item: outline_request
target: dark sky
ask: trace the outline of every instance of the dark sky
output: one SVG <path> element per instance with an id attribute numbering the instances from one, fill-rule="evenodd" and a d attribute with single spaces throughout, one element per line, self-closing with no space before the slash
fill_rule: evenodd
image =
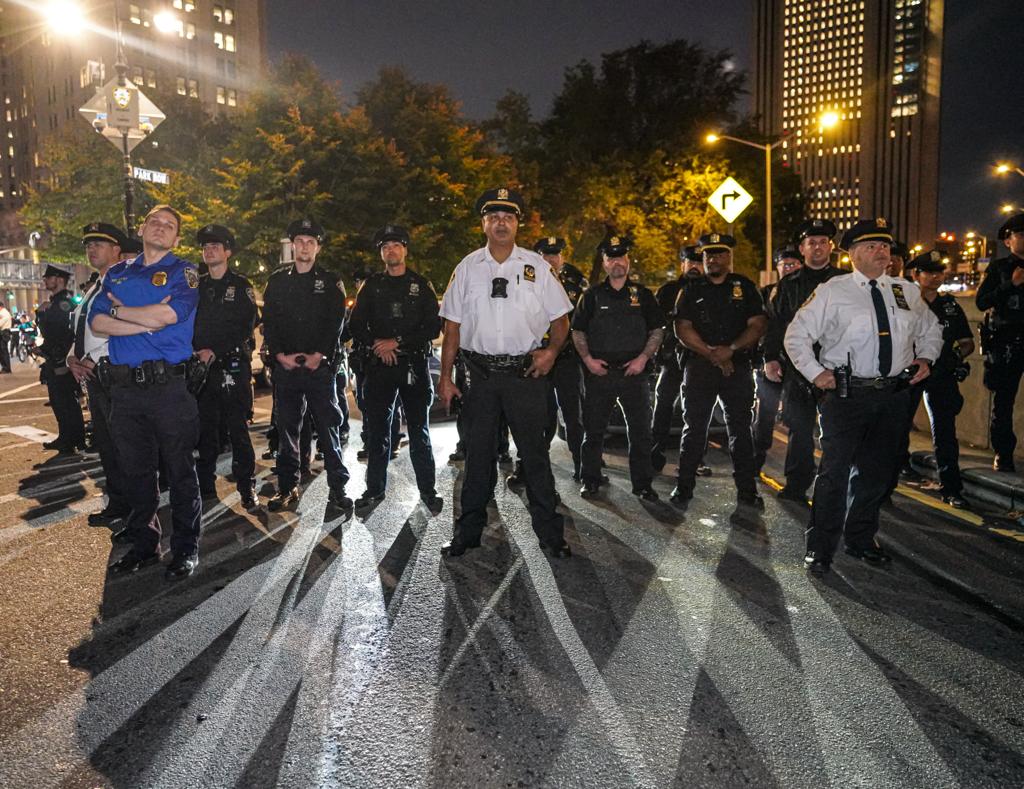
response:
<path id="1" fill-rule="evenodd" d="M 730 49 L 736 56 L 737 68 L 750 68 L 753 0 L 520 0 L 514 3 L 443 0 L 399 0 L 314 2 L 310 0 L 268 0 L 270 56 L 286 51 L 306 52 L 329 78 L 338 80 L 347 96 L 384 65 L 403 65 L 415 79 L 448 84 L 470 117 L 487 118 L 499 97 L 512 87 L 530 96 L 535 116 L 543 116 L 561 85 L 564 69 L 585 58 L 597 63 L 601 53 L 628 46 L 644 38 L 657 42 L 683 37 L 712 49 Z M 1024 166 L 1024 101 L 1015 99 L 1016 83 L 1024 73 L 1024 49 L 1012 40 L 1022 0 L 946 0 L 940 211 L 940 226 L 962 232 L 968 227 L 993 233 L 999 222 L 999 205 L 1009 202 L 1024 206 L 1024 177 L 994 179 L 989 164 L 1004 157 Z"/>

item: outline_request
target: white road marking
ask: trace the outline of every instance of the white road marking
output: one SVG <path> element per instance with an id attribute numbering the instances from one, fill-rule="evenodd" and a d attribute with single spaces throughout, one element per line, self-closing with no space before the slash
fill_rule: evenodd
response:
<path id="1" fill-rule="evenodd" d="M 0 399 L 5 399 L 24 390 L 43 385 L 37 382 L 27 384 L 10 390 L 0 394 Z"/>
<path id="2" fill-rule="evenodd" d="M 56 439 L 58 435 L 34 427 L 23 425 L 18 426 L 7 426 L 0 428 L 0 432 L 8 433 L 39 443 L 48 442 Z"/>

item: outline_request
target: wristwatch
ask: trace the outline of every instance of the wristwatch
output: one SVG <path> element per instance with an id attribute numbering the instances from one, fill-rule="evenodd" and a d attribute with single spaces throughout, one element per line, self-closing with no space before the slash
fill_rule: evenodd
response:
<path id="1" fill-rule="evenodd" d="M 110 308 L 110 314 L 112 317 L 117 318 L 118 309 L 118 305 L 115 305 Z"/>

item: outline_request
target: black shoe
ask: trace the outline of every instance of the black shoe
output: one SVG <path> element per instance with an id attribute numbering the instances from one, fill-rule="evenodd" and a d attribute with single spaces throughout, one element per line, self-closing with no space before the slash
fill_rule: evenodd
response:
<path id="1" fill-rule="evenodd" d="M 539 541 L 539 545 L 544 552 L 549 554 L 553 558 L 570 558 L 572 555 L 571 549 L 564 539 L 551 542 Z"/>
<path id="2" fill-rule="evenodd" d="M 819 577 L 823 576 L 830 570 L 830 561 L 823 557 L 818 557 L 814 551 L 808 551 L 804 558 L 804 567 L 812 574 Z"/>
<path id="3" fill-rule="evenodd" d="M 299 496 L 298 492 L 294 487 L 288 490 L 280 491 L 268 500 L 267 507 L 270 512 L 277 512 L 286 509 L 291 509 L 295 507 L 299 500 Z"/>
<path id="4" fill-rule="evenodd" d="M 194 555 L 188 556 L 174 556 L 172 559 L 165 572 L 165 580 L 180 580 L 190 576 L 198 565 L 198 556 Z"/>
<path id="5" fill-rule="evenodd" d="M 921 474 L 908 465 L 904 465 L 900 470 L 899 475 L 902 481 L 918 483 L 923 481 L 924 479 Z"/>
<path id="6" fill-rule="evenodd" d="M 885 552 L 882 548 L 876 545 L 865 547 L 846 546 L 845 552 L 853 558 L 863 561 L 873 565 L 879 565 L 891 562 L 891 556 Z"/>
<path id="7" fill-rule="evenodd" d="M 742 506 L 747 506 L 762 511 L 765 509 L 765 504 L 763 498 L 755 492 L 751 493 L 738 494 L 737 499 L 738 504 Z"/>
<path id="8" fill-rule="evenodd" d="M 42 447 L 47 450 L 56 450 L 61 448 L 65 446 L 66 444 L 58 438 L 51 441 L 43 442 Z"/>
<path id="9" fill-rule="evenodd" d="M 508 465 L 513 463 L 514 461 L 511 455 L 507 452 L 500 453 L 498 457 L 498 463 L 502 465 Z"/>
<path id="10" fill-rule="evenodd" d="M 345 511 L 350 511 L 353 507 L 353 501 L 345 493 L 343 488 L 337 491 L 331 491 L 328 496 L 328 508 L 332 508 Z M 380 498 L 383 499 L 383 493 Z"/>
<path id="11" fill-rule="evenodd" d="M 108 569 L 112 574 L 132 574 L 146 567 L 158 563 L 162 555 L 158 552 L 146 556 L 141 556 L 130 550 L 126 555 L 109 566 Z"/>
<path id="12" fill-rule="evenodd" d="M 579 492 L 581 497 L 588 500 L 598 498 L 600 494 L 599 486 L 591 482 L 587 482 L 582 485 Z"/>
<path id="13" fill-rule="evenodd" d="M 385 493 L 373 494 L 369 491 L 366 491 L 354 501 L 354 507 L 357 509 L 366 509 L 375 505 L 381 502 L 385 499 Z"/>
<path id="14" fill-rule="evenodd" d="M 465 460 L 465 451 L 461 449 L 457 449 L 449 455 L 448 460 L 450 462 L 461 462 Z"/>
<path id="15" fill-rule="evenodd" d="M 1015 473 L 1015 463 L 1012 457 L 1001 456 L 997 454 L 994 458 L 993 463 L 993 470 L 998 472 Z"/>
<path id="16" fill-rule="evenodd" d="M 524 486 L 526 482 L 522 461 L 517 461 L 514 470 L 506 479 L 507 485 L 512 488 Z"/>
<path id="17" fill-rule="evenodd" d="M 693 494 L 692 490 L 683 489 L 678 486 L 676 486 L 671 493 L 670 498 L 670 502 L 674 505 L 682 507 L 686 506 L 693 498 Z"/>
<path id="18" fill-rule="evenodd" d="M 480 541 L 478 537 L 476 540 L 467 540 L 458 536 L 454 536 L 451 540 L 442 545 L 441 552 L 442 556 L 455 558 L 463 555 L 466 551 L 480 547 Z"/>
<path id="19" fill-rule="evenodd" d="M 262 453 L 261 458 L 267 460 L 275 459 L 277 455 L 276 451 L 267 449 L 269 450 Z"/>
<path id="20" fill-rule="evenodd" d="M 430 491 L 425 493 L 421 493 L 421 500 L 433 516 L 438 515 L 443 509 L 443 499 L 433 491 Z"/>
<path id="21" fill-rule="evenodd" d="M 970 509 L 970 503 L 960 494 L 942 495 L 942 501 L 947 504 L 957 509 Z"/>
<path id="22" fill-rule="evenodd" d="M 255 487 L 247 487 L 239 491 L 240 501 L 244 509 L 248 511 L 254 510 L 259 507 L 259 499 Z"/>
<path id="23" fill-rule="evenodd" d="M 696 475 L 702 477 L 709 477 L 713 475 L 713 471 L 711 467 L 701 463 L 696 470 Z"/>
<path id="24" fill-rule="evenodd" d="M 783 487 L 777 494 L 777 499 L 785 501 L 790 501 L 798 504 L 806 508 L 809 506 L 808 501 L 805 494 Z"/>
<path id="25" fill-rule="evenodd" d="M 369 451 L 365 448 L 361 448 L 363 449 L 358 450 L 356 454 L 357 460 L 364 460 L 368 459 Z"/>
<path id="26" fill-rule="evenodd" d="M 634 489 L 633 494 L 642 499 L 651 502 L 659 500 L 659 496 L 650 485 L 642 488 Z"/>
<path id="27" fill-rule="evenodd" d="M 572 475 L 572 482 L 580 483 L 582 480 L 581 472 L 577 470 Z"/>
<path id="28" fill-rule="evenodd" d="M 111 532 L 111 541 L 115 544 L 131 544 L 133 541 L 133 535 L 127 526 Z"/>
<path id="29" fill-rule="evenodd" d="M 651 453 L 651 461 L 653 469 L 656 473 L 660 473 L 666 464 L 667 460 L 665 455 L 661 452 L 656 450 Z"/>
<path id="30" fill-rule="evenodd" d="M 103 510 L 96 513 L 89 514 L 87 520 L 89 526 L 94 527 L 109 527 L 118 521 L 122 520 L 128 516 L 131 512 L 116 509 L 112 509 L 108 506 Z"/>

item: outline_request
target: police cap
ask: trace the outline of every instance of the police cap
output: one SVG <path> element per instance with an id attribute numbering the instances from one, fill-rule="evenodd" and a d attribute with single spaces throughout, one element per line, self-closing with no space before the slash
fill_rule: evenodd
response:
<path id="1" fill-rule="evenodd" d="M 697 246 L 697 251 L 702 254 L 705 252 L 711 252 L 725 250 L 730 250 L 735 247 L 736 241 L 734 237 L 727 234 L 710 233 L 700 236 Z"/>
<path id="2" fill-rule="evenodd" d="M 115 244 L 123 248 L 123 243 L 125 239 L 125 234 L 117 227 L 111 224 L 100 222 L 87 224 L 83 229 L 82 234 L 83 245 L 92 240 L 95 241 L 104 241 Z"/>
<path id="3" fill-rule="evenodd" d="M 235 238 L 229 229 L 221 225 L 209 224 L 200 229 L 197 233 L 197 243 L 200 247 L 207 243 L 220 243 L 227 249 L 234 250 L 235 246 Z"/>
<path id="4" fill-rule="evenodd" d="M 542 255 L 549 254 L 558 254 L 565 248 L 566 244 L 564 238 L 551 237 L 547 237 L 539 240 L 534 244 L 533 249 L 537 253 Z"/>
<path id="5" fill-rule="evenodd" d="M 314 220 L 307 218 L 300 218 L 292 221 L 288 226 L 286 232 L 288 237 L 292 242 L 299 235 L 309 236 L 315 238 L 319 244 L 323 244 L 326 237 L 326 234 L 322 226 Z"/>
<path id="6" fill-rule="evenodd" d="M 1014 233 L 1024 231 L 1024 212 L 1011 217 L 999 228 L 998 235 L 998 240 L 1004 240 Z"/>
<path id="7" fill-rule="evenodd" d="M 680 261 L 688 260 L 694 262 L 702 262 L 702 255 L 697 250 L 697 245 L 687 245 L 682 247 L 681 247 L 678 254 Z"/>
<path id="8" fill-rule="evenodd" d="M 777 266 L 782 260 L 789 259 L 794 259 L 802 262 L 803 258 L 801 253 L 796 248 L 786 246 L 788 247 L 781 247 L 776 249 L 773 255 L 773 261 Z"/>
<path id="9" fill-rule="evenodd" d="M 946 266 L 942 261 L 942 254 L 937 250 L 932 250 L 914 257 L 906 266 L 906 271 L 915 270 L 927 272 L 939 273 L 945 271 Z"/>
<path id="10" fill-rule="evenodd" d="M 62 268 L 60 268 L 52 264 L 48 264 L 43 274 L 43 278 L 52 277 L 61 277 L 66 281 L 70 279 L 72 273 Z"/>
<path id="11" fill-rule="evenodd" d="M 486 190 L 476 201 L 476 212 L 481 216 L 487 213 L 499 211 L 509 212 L 521 217 L 525 210 L 525 204 L 522 197 L 517 191 L 504 187 Z"/>
<path id="12" fill-rule="evenodd" d="M 904 242 L 894 241 L 891 247 L 891 255 L 900 258 L 905 261 L 910 258 L 910 250 Z"/>
<path id="13" fill-rule="evenodd" d="M 796 228 L 793 239 L 795 244 L 799 245 L 806 237 L 822 236 L 833 239 L 837 232 L 837 228 L 835 224 L 829 220 L 818 218 L 811 218 L 804 221 Z"/>
<path id="14" fill-rule="evenodd" d="M 893 240 L 894 230 L 892 225 L 883 216 L 875 219 L 860 219 L 844 234 L 840 245 L 842 249 L 849 250 L 855 243 L 876 240 L 880 240 L 891 244 Z"/>
<path id="15" fill-rule="evenodd" d="M 633 243 L 631 239 L 627 237 L 618 235 L 607 235 L 600 243 L 597 248 L 598 252 L 610 258 L 621 257 L 627 254 L 632 247 Z"/>
<path id="16" fill-rule="evenodd" d="M 374 246 L 379 249 L 385 242 L 396 241 L 407 247 L 410 241 L 410 236 L 407 229 L 397 225 L 387 224 L 375 233 L 373 241 Z"/>

